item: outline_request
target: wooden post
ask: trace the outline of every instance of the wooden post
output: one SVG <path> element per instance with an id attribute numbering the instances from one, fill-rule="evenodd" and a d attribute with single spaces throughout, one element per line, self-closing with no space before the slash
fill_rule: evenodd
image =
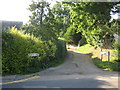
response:
<path id="1" fill-rule="evenodd" d="M 110 62 L 110 52 L 108 50 L 108 65 Z"/>
<path id="2" fill-rule="evenodd" d="M 102 41 L 100 39 L 100 59 L 102 62 L 103 55 L 101 54 L 102 50 Z"/>
<path id="3" fill-rule="evenodd" d="M 100 58 L 102 62 L 103 56 L 103 54 L 102 53 Z"/>

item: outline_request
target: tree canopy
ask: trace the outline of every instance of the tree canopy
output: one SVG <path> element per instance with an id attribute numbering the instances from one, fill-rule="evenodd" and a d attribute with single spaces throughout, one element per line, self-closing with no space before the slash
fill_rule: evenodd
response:
<path id="1" fill-rule="evenodd" d="M 112 38 L 113 36 L 111 30 L 111 25 L 109 24 L 110 16 L 109 14 L 112 6 L 113 4 L 110 2 L 84 2 L 76 3 L 72 2 L 70 3 L 66 3 L 69 7 L 70 5 L 70 16 L 72 25 L 69 27 L 73 27 L 76 31 L 77 29 L 77 32 L 81 32 L 83 36 L 85 36 L 86 39 L 88 43 L 95 46 L 99 46 L 100 41 L 101 39 L 104 44 L 108 43 L 108 41 L 107 40 Z"/>
<path id="2" fill-rule="evenodd" d="M 31 10 L 32 15 L 30 16 L 29 25 L 26 25 L 27 29 L 26 31 L 31 33 L 40 38 L 44 40 L 53 40 L 59 38 L 57 37 L 62 37 L 64 36 L 67 41 L 74 42 L 74 41 L 78 43 L 78 41 L 82 38 L 80 37 L 85 37 L 88 43 L 96 47 L 100 45 L 100 41 L 102 40 L 103 44 L 107 46 L 108 46 L 108 43 L 113 41 L 113 33 L 117 33 L 116 25 L 117 27 L 118 25 L 119 24 L 115 21 L 114 21 L 111 23 L 109 22 L 111 17 L 110 18 L 110 13 L 112 6 L 113 8 L 113 3 L 111 2 L 58 2 L 51 8 L 49 3 L 43 0 L 42 2 L 32 2 L 32 3 L 29 8 L 30 12 Z"/>
<path id="3" fill-rule="evenodd" d="M 55 21 L 56 22 L 54 18 L 54 15 L 53 14 L 49 3 L 43 0 L 42 2 L 32 2 L 32 3 L 29 7 L 28 9 L 31 11 L 32 15 L 30 17 L 29 23 L 30 24 L 26 25 L 25 24 L 26 32 L 33 34 L 37 37 L 38 37 L 43 40 L 52 40 L 57 39 L 57 32 L 55 28 L 54 30 L 55 23 L 56 25 Z"/>

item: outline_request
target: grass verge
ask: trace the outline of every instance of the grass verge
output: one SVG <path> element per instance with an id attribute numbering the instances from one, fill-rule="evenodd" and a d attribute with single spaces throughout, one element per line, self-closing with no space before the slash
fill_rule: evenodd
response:
<path id="1" fill-rule="evenodd" d="M 120 68 L 118 68 L 118 64 L 119 66 L 118 62 L 115 61 L 117 57 L 118 56 L 114 54 L 114 50 L 107 50 L 110 51 L 111 55 L 110 56 L 110 62 L 108 62 L 107 57 L 107 55 L 103 55 L 103 59 L 101 62 L 100 57 L 100 48 L 96 48 L 96 49 L 92 46 L 88 44 L 86 44 L 82 46 L 78 49 L 76 50 L 78 51 L 84 54 L 85 54 L 89 55 L 92 59 L 93 63 L 98 67 L 106 70 L 113 71 L 120 71 Z"/>

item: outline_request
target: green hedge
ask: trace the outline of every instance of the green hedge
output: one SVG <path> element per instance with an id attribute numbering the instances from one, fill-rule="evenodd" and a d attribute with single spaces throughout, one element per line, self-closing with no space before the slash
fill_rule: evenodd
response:
<path id="1" fill-rule="evenodd" d="M 114 43 L 113 46 L 114 46 L 114 50 L 117 56 L 117 60 L 120 60 L 120 43 Z"/>
<path id="2" fill-rule="evenodd" d="M 57 63 L 59 59 L 64 57 L 66 53 L 66 43 L 62 40 L 60 40 L 53 42 L 49 40 L 50 41 L 42 41 L 32 35 L 28 34 L 25 34 L 23 30 L 19 31 L 14 27 L 12 29 L 8 31 L 4 31 L 2 35 L 2 73 L 5 74 L 22 74 L 34 71 L 47 68 L 52 66 L 52 63 Z M 30 53 L 38 53 L 41 55 L 38 57 L 29 57 L 28 54 Z"/>
<path id="3" fill-rule="evenodd" d="M 2 50 L 2 70 L 3 74 L 6 73 L 14 74 L 15 73 L 20 73 L 27 72 L 30 68 L 31 67 L 39 67 L 37 66 L 41 64 L 39 64 L 41 60 L 42 60 L 47 57 L 51 57 L 54 58 L 55 56 L 56 49 L 56 45 L 54 45 L 51 41 L 45 42 L 42 41 L 37 39 L 37 38 L 32 35 L 31 37 L 29 34 L 24 34 L 24 32 L 22 31 L 18 31 L 17 29 L 13 28 L 9 31 L 3 32 L 2 37 L 2 47 L 3 45 Z M 30 57 L 27 55 L 30 53 L 39 53 L 40 55 L 40 56 L 36 58 Z"/>
<path id="4" fill-rule="evenodd" d="M 58 39 L 58 40 L 53 42 L 54 44 L 55 46 L 56 44 L 56 48 L 55 57 L 51 56 L 49 56 L 48 57 L 49 53 L 48 54 L 45 58 L 40 61 L 41 62 L 40 65 L 41 63 L 41 68 L 44 69 L 51 67 L 54 67 L 59 65 L 63 63 L 64 61 L 64 57 L 65 57 L 67 52 L 66 45 L 65 41 L 63 40 Z M 47 45 L 48 45 L 48 44 L 47 43 Z M 51 47 L 51 46 L 50 45 L 50 47 Z M 49 51 L 48 50 L 48 52 L 49 52 Z"/>
<path id="5" fill-rule="evenodd" d="M 63 40 L 60 39 L 56 42 L 55 42 L 57 49 L 56 53 L 56 57 L 57 59 L 62 58 L 64 58 L 67 52 L 66 46 L 66 42 Z"/>

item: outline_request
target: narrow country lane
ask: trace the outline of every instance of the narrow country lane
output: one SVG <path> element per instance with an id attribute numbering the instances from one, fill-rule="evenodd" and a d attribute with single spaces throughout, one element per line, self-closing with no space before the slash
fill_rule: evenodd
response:
<path id="1" fill-rule="evenodd" d="M 88 55 L 82 54 L 80 52 L 69 50 L 68 53 L 68 55 L 64 64 L 58 67 L 54 68 L 50 68 L 40 73 L 40 74 L 44 76 L 63 75 L 104 75 L 102 76 L 109 75 L 117 75 L 117 74 L 116 72 L 104 71 L 103 70 L 98 68 L 93 64 L 92 60 Z"/>
<path id="2" fill-rule="evenodd" d="M 37 75 L 41 77 L 39 78 L 30 80 L 18 83 L 15 83 L 3 85 L 3 88 L 37 88 L 118 88 L 118 74 L 117 72 L 105 71 L 96 67 L 92 62 L 92 60 L 89 56 L 76 51 L 70 50 L 68 50 L 68 54 L 65 60 L 64 64 L 61 65 L 57 67 L 50 68 L 41 72 L 38 72 Z"/>

